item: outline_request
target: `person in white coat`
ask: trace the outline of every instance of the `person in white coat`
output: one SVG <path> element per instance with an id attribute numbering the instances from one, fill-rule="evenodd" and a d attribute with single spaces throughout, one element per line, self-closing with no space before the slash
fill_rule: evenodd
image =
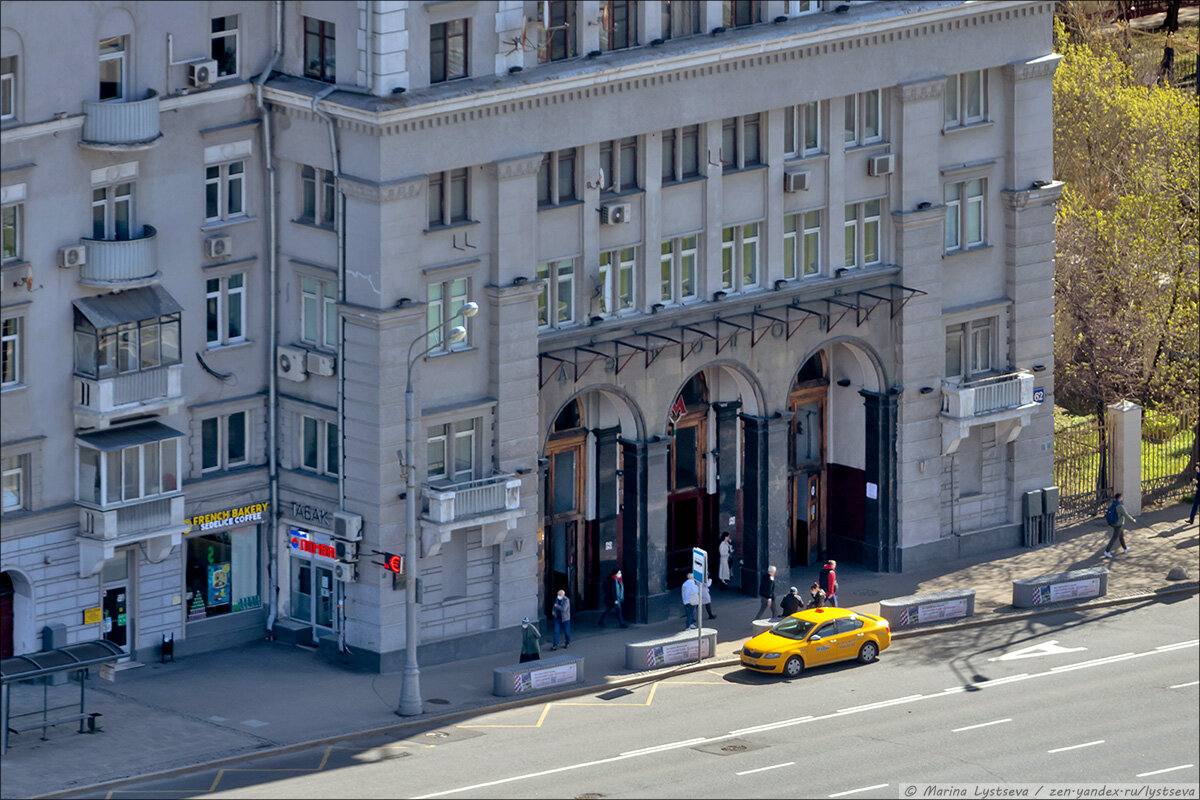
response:
<path id="1" fill-rule="evenodd" d="M 710 589 L 713 580 L 709 577 L 701 587 L 701 601 L 707 614 L 707 619 L 716 619 L 716 615 L 712 612 Z"/>
<path id="2" fill-rule="evenodd" d="M 733 547 L 730 535 L 727 531 L 722 536 L 720 541 L 718 550 L 719 554 L 719 565 L 718 578 L 723 588 L 729 588 L 729 582 L 732 576 L 730 562 L 733 551 Z"/>

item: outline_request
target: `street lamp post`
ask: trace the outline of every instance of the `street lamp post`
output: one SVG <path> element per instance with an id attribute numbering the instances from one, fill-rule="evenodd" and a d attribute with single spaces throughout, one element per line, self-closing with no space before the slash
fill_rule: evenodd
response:
<path id="1" fill-rule="evenodd" d="M 417 342 L 442 329 L 446 323 L 440 323 L 412 341 L 408 350 L 405 402 L 405 446 L 402 457 L 402 466 L 406 472 L 405 594 L 406 604 L 406 653 L 398 712 L 401 716 L 416 716 L 424 712 L 420 688 L 420 673 L 417 657 L 418 640 L 416 587 L 417 575 L 417 507 L 415 465 L 413 458 L 413 444 L 415 436 L 415 400 L 412 376 L 414 363 L 444 342 L 441 338 L 414 357 L 412 351 Z M 467 334 L 466 327 L 456 326 L 445 333 L 444 343 L 451 344 L 463 341 Z M 469 318 L 478 313 L 478 305 L 472 301 L 464 304 L 448 322 L 461 318 Z"/>

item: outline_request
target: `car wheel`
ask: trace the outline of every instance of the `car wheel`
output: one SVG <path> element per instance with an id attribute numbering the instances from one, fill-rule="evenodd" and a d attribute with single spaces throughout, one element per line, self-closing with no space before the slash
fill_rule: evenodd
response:
<path id="1" fill-rule="evenodd" d="M 785 664 L 783 672 L 786 677 L 791 678 L 797 677 L 803 672 L 804 666 L 803 660 L 798 656 L 791 656 Z"/>
<path id="2" fill-rule="evenodd" d="M 873 642 L 866 642 L 861 648 L 858 655 L 859 662 L 865 664 L 876 660 L 879 651 L 877 645 Z"/>

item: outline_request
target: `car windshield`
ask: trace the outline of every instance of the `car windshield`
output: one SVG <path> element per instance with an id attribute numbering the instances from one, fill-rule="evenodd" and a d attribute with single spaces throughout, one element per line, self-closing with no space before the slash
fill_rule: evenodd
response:
<path id="1" fill-rule="evenodd" d="M 814 627 L 816 623 L 806 620 L 792 617 L 783 620 L 777 624 L 771 629 L 772 633 L 788 638 L 799 640 L 804 639 Z"/>

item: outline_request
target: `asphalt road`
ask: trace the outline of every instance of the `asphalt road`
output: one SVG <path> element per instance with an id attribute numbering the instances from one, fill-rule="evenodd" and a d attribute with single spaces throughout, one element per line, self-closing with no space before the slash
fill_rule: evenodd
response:
<path id="1" fill-rule="evenodd" d="M 374 737 L 165 779 L 130 784 L 97 796 L 118 797 L 462 797 L 897 797 L 908 782 L 1196 784 L 1200 777 L 1200 714 L 1197 710 L 1200 601 L 1194 594 L 1175 601 L 1074 612 L 899 640 L 875 664 L 816 667 L 792 682 L 728 667 L 692 673 L 638 686 L 494 713 L 399 738 Z"/>

